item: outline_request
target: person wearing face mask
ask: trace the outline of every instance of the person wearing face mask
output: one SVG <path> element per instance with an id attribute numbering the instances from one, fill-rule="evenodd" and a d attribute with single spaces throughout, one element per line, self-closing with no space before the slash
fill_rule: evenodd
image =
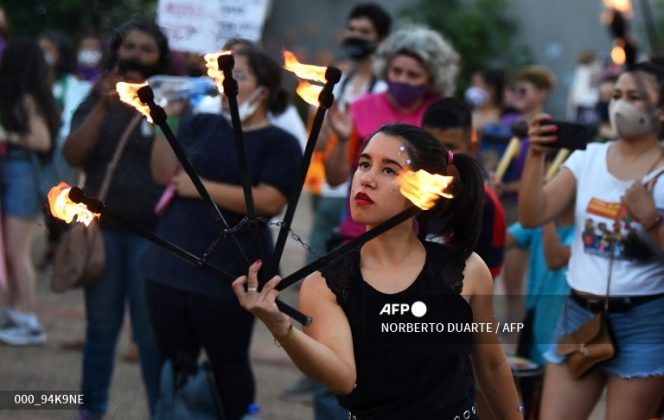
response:
<path id="1" fill-rule="evenodd" d="M 71 124 L 71 132 L 63 147 L 63 154 L 72 166 L 81 168 L 85 175 L 84 192 L 93 197 L 98 196 L 109 165 L 125 132 L 129 136 L 110 183 L 105 201 L 108 208 L 150 231 L 156 226 L 157 218 L 153 210 L 163 189 L 152 180 L 149 168 L 149 157 L 155 137 L 145 119 L 132 107 L 120 102 L 114 87 L 118 81 L 143 82 L 149 75 L 169 72 L 169 50 L 167 38 L 153 21 L 139 18 L 128 22 L 118 28 L 110 44 L 110 55 L 102 76 L 75 112 Z M 139 348 L 141 370 L 147 396 L 147 406 L 152 414 L 157 400 L 160 356 L 150 322 L 144 274 L 138 264 L 146 249 L 146 240 L 120 226 L 102 219 L 100 225 L 106 249 L 106 269 L 97 283 L 85 289 L 86 334 L 83 355 L 81 390 L 85 397 L 80 414 L 81 419 L 100 419 L 107 410 L 117 340 L 123 324 L 126 302 L 128 302 L 133 339 Z"/>
<path id="2" fill-rule="evenodd" d="M 481 138 L 485 127 L 492 125 L 499 124 L 502 116 L 502 111 L 503 93 L 505 86 L 505 72 L 501 69 L 488 69 L 482 71 L 476 72 L 473 76 L 472 86 L 467 89 L 464 95 L 466 100 L 473 107 L 472 116 L 472 127 L 477 138 Z"/>
<path id="3" fill-rule="evenodd" d="M 553 220 L 571 206 L 575 209 L 575 230 L 567 279 L 571 291 L 554 335 L 553 344 L 545 355 L 548 361 L 541 409 L 542 419 L 588 418 L 605 386 L 607 390 L 607 418 L 636 419 L 653 418 L 664 393 L 664 305 L 664 183 L 660 182 L 664 169 L 664 148 L 657 138 L 664 115 L 664 67 L 654 61 L 633 66 L 620 76 L 614 88 L 608 113 L 619 138 L 614 142 L 589 144 L 586 150 L 574 152 L 554 179 L 545 184 L 542 179 L 544 154 L 548 144 L 556 141 L 556 126 L 539 124 L 550 117 L 545 114 L 538 115 L 530 122 L 529 135 L 531 144 L 520 187 L 519 218 L 525 227 L 538 226 Z M 603 302 L 610 275 L 608 317 L 617 351 L 616 357 L 599 363 L 582 379 L 575 379 L 556 352 L 558 337 L 573 331 L 601 310 L 593 301 Z"/>
<path id="4" fill-rule="evenodd" d="M 79 42 L 78 52 L 77 56 L 76 73 L 80 79 L 87 81 L 94 84 L 101 75 L 101 62 L 103 54 L 102 42 L 100 38 L 93 34 L 87 34 L 82 36 Z"/>
<path id="5" fill-rule="evenodd" d="M 210 362 L 226 419 L 239 419 L 255 399 L 255 385 L 249 358 L 249 347 L 254 318 L 240 308 L 229 283 L 195 267 L 157 246 L 150 246 L 142 264 L 147 274 L 151 314 L 157 340 L 165 358 L 175 362 L 179 359 L 197 360 L 203 349 Z M 286 204 L 293 180 L 297 178 L 302 153 L 296 139 L 287 132 L 272 125 L 267 116 L 267 112 L 280 113 L 287 106 L 288 94 L 281 88 L 281 67 L 266 55 L 253 48 L 236 48 L 234 52 L 234 77 L 238 83 L 237 99 L 240 107 L 244 142 L 256 213 L 262 219 L 256 222 L 260 231 L 260 249 L 256 249 L 256 232 L 253 224 L 246 224 L 233 234 L 250 262 L 271 256 L 273 252 L 272 237 L 265 220 L 280 213 Z M 230 226 L 237 226 L 247 214 L 232 125 L 227 117 L 228 103 L 224 95 L 221 114 L 199 113 L 183 117 L 179 124 L 177 136 L 210 194 Z M 186 173 L 179 171 L 179 163 L 167 142 L 160 139 L 152 146 L 151 169 L 155 181 L 160 184 L 172 183 L 177 191 L 174 199 L 162 215 L 156 231 L 158 235 L 197 255 L 203 255 L 220 231 L 209 204 L 201 199 Z M 207 258 L 208 262 L 234 276 L 246 271 L 248 264 L 230 238 L 224 238 Z"/>
<path id="6" fill-rule="evenodd" d="M 451 44 L 437 32 L 423 27 L 411 26 L 402 29 L 389 36 L 378 49 L 375 64 L 376 74 L 387 82 L 388 88 L 386 92 L 366 95 L 352 104 L 348 113 L 332 110 L 329 114 L 330 124 L 338 139 L 337 145 L 330 152 L 325 162 L 325 166 L 328 182 L 332 185 L 338 185 L 349 177 L 356 164 L 358 152 L 371 134 L 384 124 L 395 122 L 403 122 L 415 125 L 421 125 L 422 117 L 427 107 L 437 98 L 453 95 L 455 86 L 455 82 L 459 69 L 459 56 Z M 340 226 L 339 233 L 342 240 L 348 240 L 363 233 L 363 227 L 353 222 L 347 210 Z"/>

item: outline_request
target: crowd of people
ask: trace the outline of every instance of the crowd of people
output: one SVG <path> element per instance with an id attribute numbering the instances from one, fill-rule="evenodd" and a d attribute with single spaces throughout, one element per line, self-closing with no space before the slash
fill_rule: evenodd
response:
<path id="1" fill-rule="evenodd" d="M 444 34 L 413 23 L 393 31 L 392 16 L 378 3 L 362 3 L 349 11 L 340 45 L 346 66 L 317 140 L 307 183 L 314 204 L 307 263 L 414 206 L 399 190 L 402 172 L 420 170 L 453 177 L 450 199 L 440 199 L 432 209 L 417 214 L 302 280 L 299 309 L 314 319 L 300 330 L 277 306 L 281 276 L 267 277 L 262 267 L 274 251 L 269 221 L 282 213 L 292 194 L 314 109 L 307 109 L 302 120 L 286 90 L 281 66 L 257 44 L 236 38 L 222 47 L 232 51 L 239 109 L 256 219 L 250 221 L 227 97 L 200 92 L 165 104 L 168 120 L 219 213 L 202 197 L 166 139 L 137 110 L 120 101 L 114 85 L 121 81 L 141 83 L 156 75 L 200 76 L 205 68 L 200 57 L 190 54 L 178 70 L 165 33 L 149 18 L 135 18 L 118 27 L 108 40 L 88 32 L 79 37 L 76 55 L 62 32 L 46 32 L 34 38 L 12 37 L 4 9 L 0 12 L 0 192 L 1 236 L 0 281 L 5 305 L 0 316 L 0 342 L 14 346 L 44 344 L 48 337 L 37 315 L 36 269 L 50 266 L 62 232 L 43 212 L 45 194 L 58 180 L 80 185 L 89 196 L 103 198 L 107 208 L 235 277 L 232 284 L 183 260 L 124 225 L 102 217 L 100 222 L 107 262 L 102 276 L 84 289 L 85 337 L 80 342 L 82 355 L 80 419 L 100 419 L 107 413 L 117 344 L 127 309 L 151 418 L 168 418 L 168 381 L 182 385 L 205 353 L 214 386 L 212 414 L 231 420 L 242 418 L 257 398 L 249 351 L 255 320 L 262 322 L 305 377 L 284 395 L 313 392 L 315 420 L 368 419 L 588 418 L 606 388 L 608 418 L 641 420 L 664 414 L 664 186 L 658 179 L 664 172 L 664 145 L 659 141 L 664 115 L 664 62 L 655 59 L 625 68 L 599 65 L 593 52 L 581 53 L 568 98 L 568 120 L 599 126 L 598 136 L 562 163 L 556 143 L 557 127 L 545 112 L 550 94 L 561 85 L 544 65 L 528 65 L 510 74 L 501 68 L 474 69 L 470 86 L 459 95 L 457 83 L 463 58 Z M 415 301 L 425 304 L 426 323 L 489 324 L 524 321 L 530 333 L 513 342 L 490 331 L 417 335 L 381 331 L 380 307 Z M 604 313 L 617 352 L 582 376 L 573 375 L 557 343 L 599 313 Z M 513 352 L 545 371 L 536 391 L 515 386 Z M 32 244 L 38 222 L 45 216 L 49 244 L 40 261 L 32 262 Z M 505 290 L 494 310 L 494 289 Z M 221 219 L 228 225 L 221 241 Z"/>

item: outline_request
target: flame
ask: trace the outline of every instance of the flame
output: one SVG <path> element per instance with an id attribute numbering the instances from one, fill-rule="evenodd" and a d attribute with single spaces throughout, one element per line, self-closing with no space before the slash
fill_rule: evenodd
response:
<path id="1" fill-rule="evenodd" d="M 622 65 L 625 64 L 626 60 L 626 53 L 622 42 L 616 42 L 614 46 L 611 51 L 611 58 L 614 64 L 618 65 Z"/>
<path id="2" fill-rule="evenodd" d="M 141 102 L 137 94 L 138 89 L 148 85 L 147 81 L 141 84 L 135 84 L 123 82 L 118 82 L 116 85 L 116 90 L 118 93 L 121 101 L 124 102 L 133 107 L 147 118 L 148 122 L 152 123 L 153 122 L 150 115 L 149 107 Z"/>
<path id="3" fill-rule="evenodd" d="M 204 58 L 206 63 L 208 77 L 209 77 L 215 81 L 218 91 L 223 95 L 223 85 L 224 77 L 223 72 L 219 69 L 218 62 L 218 57 L 222 55 L 230 55 L 232 52 L 229 50 L 223 50 L 217 52 L 204 54 Z"/>
<path id="4" fill-rule="evenodd" d="M 304 64 L 300 63 L 292 52 L 285 50 L 282 52 L 284 59 L 284 68 L 289 71 L 295 74 L 298 78 L 322 83 L 326 83 L 325 75 L 327 68 L 323 67 Z"/>
<path id="5" fill-rule="evenodd" d="M 617 11 L 627 16 L 631 15 L 632 11 L 631 0 L 604 0 L 603 2 L 606 7 Z"/>
<path id="6" fill-rule="evenodd" d="M 323 88 L 322 86 L 312 84 L 306 81 L 300 81 L 296 90 L 296 92 L 304 101 L 313 106 L 316 106 L 318 103 L 318 98 Z"/>
<path id="7" fill-rule="evenodd" d="M 75 203 L 69 199 L 69 193 L 71 188 L 66 182 L 60 182 L 58 185 L 51 188 L 47 195 L 51 214 L 55 217 L 69 223 L 75 221 L 83 223 L 87 226 L 96 218 L 98 219 L 100 215 L 92 212 L 83 204 L 79 203 Z"/>
<path id="8" fill-rule="evenodd" d="M 431 174 L 421 169 L 416 172 L 408 170 L 402 171 L 399 176 L 401 194 L 407 198 L 418 207 L 424 210 L 428 210 L 434 206 L 439 197 L 453 198 L 453 195 L 445 190 L 453 183 L 453 177 L 436 174 Z"/>

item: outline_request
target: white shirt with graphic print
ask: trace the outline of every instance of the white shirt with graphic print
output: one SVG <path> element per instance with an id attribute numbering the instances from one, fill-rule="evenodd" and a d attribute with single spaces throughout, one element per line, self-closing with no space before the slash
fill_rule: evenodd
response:
<path id="1" fill-rule="evenodd" d="M 597 295 L 604 295 L 606 291 L 611 243 L 609 235 L 616 234 L 617 240 L 614 250 L 614 257 L 611 282 L 609 294 L 613 296 L 623 295 L 627 296 L 648 295 L 664 293 L 664 257 L 662 252 L 652 243 L 641 224 L 633 219 L 621 204 L 620 198 L 634 181 L 619 180 L 608 171 L 607 158 L 609 148 L 612 143 L 590 143 L 586 150 L 574 152 L 564 164 L 576 177 L 575 231 L 568 273 L 568 282 L 571 288 Z M 646 262 L 638 262 L 625 256 L 625 240 L 630 235 L 638 235 L 639 240 L 646 244 L 652 255 Z M 654 190 L 655 204 L 660 214 L 664 214 L 664 175 L 656 184 Z M 661 167 L 644 176 L 643 182 L 648 182 L 662 169 Z"/>

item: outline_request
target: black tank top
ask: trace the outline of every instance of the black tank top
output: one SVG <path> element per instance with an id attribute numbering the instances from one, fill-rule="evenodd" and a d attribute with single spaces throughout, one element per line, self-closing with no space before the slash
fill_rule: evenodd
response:
<path id="1" fill-rule="evenodd" d="M 362 420 L 375 419 L 450 419 L 474 405 L 475 389 L 471 359 L 472 333 L 449 333 L 450 323 L 457 327 L 473 322 L 472 308 L 460 294 L 463 284 L 464 260 L 452 253 L 450 247 L 425 241 L 426 259 L 423 270 L 409 287 L 397 294 L 385 294 L 375 289 L 363 280 L 360 270 L 360 254 L 358 250 L 334 262 L 320 272 L 348 318 L 351 327 L 357 375 L 356 387 L 350 394 L 337 396 L 340 405 Z M 422 302 L 426 307 L 426 314 L 420 317 L 422 310 Z"/>

